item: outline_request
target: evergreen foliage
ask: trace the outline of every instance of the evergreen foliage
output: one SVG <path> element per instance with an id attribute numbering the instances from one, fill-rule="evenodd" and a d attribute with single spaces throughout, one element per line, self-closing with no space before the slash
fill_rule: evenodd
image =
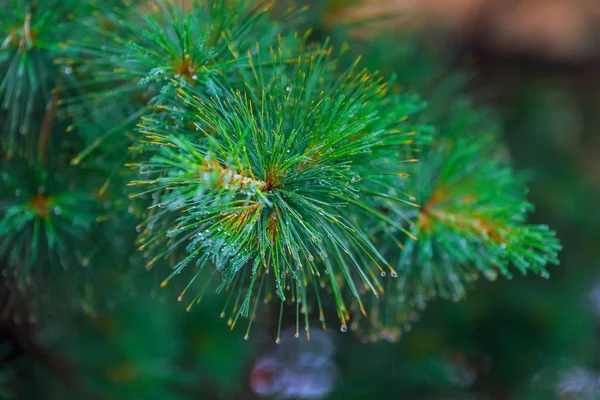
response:
<path id="1" fill-rule="evenodd" d="M 95 150 L 101 154 L 113 145 L 100 146 L 107 141 L 122 141 L 123 156 L 131 142 L 122 132 L 132 132 L 140 117 L 153 113 L 159 113 L 162 106 L 173 98 L 178 87 L 200 88 L 205 92 L 214 92 L 220 77 L 229 76 L 246 63 L 247 53 L 256 45 L 268 46 L 280 31 L 278 23 L 266 16 L 272 4 L 265 1 L 214 1 L 194 0 L 183 6 L 164 0 L 154 0 L 144 3 L 124 1 L 109 12 L 99 8 L 93 13 L 93 19 L 85 22 L 87 32 L 81 39 L 70 44 L 74 57 L 56 60 L 66 65 L 76 64 L 77 86 L 82 90 L 81 94 L 65 100 L 67 110 L 78 118 L 79 123 L 88 125 L 89 119 L 102 121 L 108 116 L 114 116 L 115 125 L 96 137 L 90 136 L 91 143 L 71 161 L 76 166 Z M 292 20 L 293 12 L 279 15 L 281 22 Z"/>
<path id="2" fill-rule="evenodd" d="M 359 291 L 382 292 L 380 277 L 395 272 L 371 242 L 365 226 L 386 225 L 399 231 L 404 230 L 379 210 L 385 202 L 408 203 L 408 195 L 393 197 L 384 192 L 403 173 L 405 164 L 415 160 L 403 158 L 402 147 L 414 142 L 415 131 L 404 120 L 422 106 L 413 100 L 395 104 L 395 97 L 386 97 L 387 87 L 381 80 L 354 66 L 337 78 L 326 48 L 292 63 L 284 58 L 292 50 L 279 48 L 272 51 L 268 69 L 251 63 L 245 89 L 203 99 L 200 94 L 179 93 L 192 112 L 173 119 L 185 121 L 178 133 L 172 123 L 154 119 L 144 119 L 142 129 L 150 146 L 157 146 L 156 155 L 140 165 L 152 178 L 132 183 L 151 188 L 141 193 L 164 191 L 155 201 L 160 210 L 146 223 L 152 226 L 176 212 L 175 225 L 167 223 L 168 231 L 153 229 L 142 235 L 142 248 L 168 237 L 168 246 L 151 259 L 151 263 L 183 244 L 190 254 L 173 267 L 175 275 L 193 261 L 201 269 L 207 261 L 220 272 L 223 279 L 218 289 L 238 286 L 245 292 L 238 314 L 248 317 L 252 298 L 277 296 L 282 300 L 290 299 L 304 311 L 308 331 L 308 293 L 326 285 L 331 288 L 343 331 L 350 316 L 343 292 L 347 287 L 364 313 Z M 319 300 L 319 315 L 323 319 L 323 310 Z M 302 46 L 295 41 L 291 41 L 295 49 Z"/>
<path id="3" fill-rule="evenodd" d="M 42 128 L 46 109 L 55 109 L 56 100 L 51 93 L 61 78 L 61 74 L 53 64 L 53 57 L 64 52 L 65 42 L 75 27 L 73 20 L 85 2 L 53 0 L 41 3 L 25 0 L 3 1 L 0 13 L 0 28 L 2 32 L 2 43 L 0 47 L 0 73 L 2 78 L 0 86 L 1 122 L 3 133 L 3 147 L 9 159 L 16 151 L 24 153 L 29 151 L 32 143 L 36 143 L 37 133 Z"/>
<path id="4" fill-rule="evenodd" d="M 61 267 L 66 269 L 71 265 L 83 262 L 84 254 L 89 245 L 89 236 L 96 228 L 97 221 L 101 218 L 105 211 L 92 191 L 74 187 L 73 171 L 59 173 L 53 169 L 38 164 L 32 167 L 23 162 L 19 163 L 13 161 L 5 167 L 2 178 L 6 189 L 2 191 L 6 200 L 1 203 L 0 208 L 3 217 L 0 223 L 0 235 L 2 235 L 2 245 L 0 249 L 0 258 L 7 260 L 9 265 L 17 269 L 21 275 L 28 275 L 29 268 L 43 269 L 47 267 Z"/>
<path id="5" fill-rule="evenodd" d="M 177 356 L 190 351 L 190 338 L 181 339 L 171 309 L 155 304 L 158 285 L 187 305 L 187 311 L 213 292 L 226 292 L 223 312 L 232 330 L 240 318 L 248 319 L 246 339 L 254 320 L 262 313 L 278 316 L 277 341 L 287 308 L 295 315 L 296 336 L 318 318 L 326 329 L 325 316 L 336 313 L 342 332 L 350 328 L 367 340 L 397 340 L 429 300 L 439 297 L 460 300 L 479 274 L 487 278 L 530 272 L 548 277 L 547 264 L 557 263 L 558 241 L 546 225 L 528 225 L 527 218 L 533 207 L 526 199 L 526 187 L 499 149 L 503 146 L 492 118 L 457 96 L 454 82 L 435 80 L 435 88 L 422 83 L 439 74 L 419 53 L 397 54 L 392 61 L 374 53 L 357 60 L 358 42 L 350 53 L 343 44 L 309 44 L 310 31 L 302 35 L 289 28 L 296 11 L 274 12 L 269 2 L 191 0 L 187 2 L 113 0 L 109 2 L 16 0 L 0 3 L 0 114 L 2 166 L 0 194 L 0 257 L 5 271 L 39 284 L 41 276 L 82 286 L 73 311 L 80 337 L 56 348 L 92 371 L 121 357 L 138 363 L 112 365 L 108 377 L 118 387 L 114 393 L 102 393 L 107 383 L 96 375 L 84 380 L 88 390 L 108 396 L 158 395 L 177 399 L 171 389 L 190 386 L 194 372 L 177 363 Z M 90 269 L 92 281 L 58 271 L 57 265 L 68 271 Z M 101 314 L 119 321 L 122 331 L 105 326 Z M 80 355 L 99 342 L 110 343 L 104 351 Z M 115 298 L 96 303 L 100 287 Z M 134 272 L 145 266 L 156 270 L 141 278 Z M 182 286 L 167 283 L 180 274 L 187 278 Z M 145 341 L 133 344 L 131 338 L 149 333 Z M 106 279 L 122 281 L 111 290 Z M 146 307 L 146 313 L 133 312 L 131 307 Z M 202 312 L 188 319 L 211 318 Z M 153 292 L 152 301 L 138 293 Z M 435 70 L 417 68 L 420 62 Z M 169 358 L 168 371 L 160 362 Z M 422 90 L 429 105 L 417 95 Z"/>
<path id="6" fill-rule="evenodd" d="M 448 75 L 446 63 L 432 63 L 430 46 L 425 37 L 407 36 L 393 54 L 385 50 L 393 44 L 388 36 L 377 37 L 378 46 L 359 40 L 351 43 L 373 67 L 381 66 L 384 73 L 394 77 L 395 85 L 407 93 L 422 92 L 430 99 L 428 107 L 418 115 L 417 123 L 432 126 L 434 131 L 418 150 L 420 162 L 410 165 L 406 172 L 412 179 L 403 180 L 399 189 L 413 196 L 420 208 L 392 210 L 399 224 L 403 224 L 417 240 L 405 240 L 395 246 L 391 240 L 380 240 L 383 251 L 400 278 L 387 282 L 386 291 L 388 295 L 372 304 L 367 325 L 358 320 L 354 327 L 365 339 L 374 340 L 382 339 L 397 341 L 403 327 L 408 329 L 429 300 L 440 297 L 457 301 L 465 298 L 466 292 L 481 275 L 492 281 L 500 275 L 510 278 L 514 267 L 521 275 L 530 272 L 548 278 L 547 264 L 558 264 L 557 254 L 561 247 L 553 232 L 545 225 L 528 224 L 527 217 L 534 207 L 526 199 L 527 189 L 524 178 L 513 171 L 505 153 L 496 117 L 488 110 L 475 108 L 470 99 L 463 95 L 466 78 L 460 73 Z"/>

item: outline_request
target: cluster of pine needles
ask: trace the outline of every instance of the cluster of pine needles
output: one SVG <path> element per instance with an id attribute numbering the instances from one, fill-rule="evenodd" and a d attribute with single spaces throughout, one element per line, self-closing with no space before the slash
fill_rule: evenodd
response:
<path id="1" fill-rule="evenodd" d="M 285 309 L 295 310 L 297 336 L 302 325 L 308 336 L 311 319 L 318 318 L 325 329 L 327 315 L 336 314 L 342 331 L 352 328 L 367 339 L 395 340 L 426 302 L 435 297 L 462 299 L 469 283 L 480 275 L 493 279 L 499 274 L 510 276 L 512 269 L 546 275 L 546 264 L 557 261 L 558 242 L 548 227 L 527 224 L 526 217 L 532 207 L 525 199 L 526 188 L 496 151 L 500 144 L 494 134 L 482 134 L 471 120 L 450 131 L 428 118 L 426 102 L 398 87 L 390 75 L 367 69 L 361 59 L 345 62 L 349 47 L 310 43 L 310 32 L 294 33 L 294 23 L 303 10 L 283 10 L 271 3 L 236 0 L 179 2 L 119 0 L 50 0 L 43 2 L 18 0 L 0 12 L 0 71 L 4 76 L 0 88 L 1 150 L 7 157 L 0 215 L 0 255 L 28 274 L 37 264 L 75 265 L 109 256 L 116 227 L 109 216 L 135 215 L 138 220 L 136 246 L 147 259 L 146 267 L 170 268 L 161 287 L 181 275 L 189 277 L 179 297 L 191 311 L 209 289 L 228 293 L 222 315 L 233 329 L 240 318 L 248 319 L 246 338 L 259 311 L 266 307 L 279 314 L 279 332 Z M 24 171 L 35 171 L 39 179 L 18 179 Z M 105 237 L 96 246 L 91 237 Z M 475 111 L 460 109 L 466 118 Z M 59 261 L 39 264 L 40 258 Z"/>

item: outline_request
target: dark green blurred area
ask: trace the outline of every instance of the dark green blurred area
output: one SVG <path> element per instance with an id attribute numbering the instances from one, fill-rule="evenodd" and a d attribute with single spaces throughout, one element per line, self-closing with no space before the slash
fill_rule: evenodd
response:
<path id="1" fill-rule="evenodd" d="M 560 266 L 551 270 L 551 278 L 547 281 L 534 277 L 516 277 L 511 280 L 500 279 L 493 283 L 480 281 L 464 301 L 455 304 L 439 302 L 430 305 L 412 331 L 396 345 L 348 345 L 351 350 L 342 352 L 346 383 L 335 398 L 469 399 L 600 399 L 597 380 L 598 356 L 598 298 L 592 294 L 600 265 L 600 214 L 595 208 L 600 203 L 599 64 L 592 62 L 581 64 L 555 63 L 524 57 L 506 57 L 469 42 L 456 43 L 434 29 L 412 33 L 387 30 L 354 44 L 365 57 L 365 64 L 397 76 L 401 87 L 419 92 L 431 106 L 432 117 L 442 129 L 450 123 L 449 113 L 460 108 L 459 102 L 471 100 L 478 108 L 490 108 L 500 127 L 516 169 L 527 177 L 531 191 L 528 199 L 537 206 L 531 222 L 545 222 L 557 231 L 563 247 Z M 589 377 L 572 372 L 587 369 Z"/>
<path id="2" fill-rule="evenodd" d="M 591 296 L 595 284 L 600 284 L 600 211 L 600 64 L 569 65 L 498 55 L 466 43 L 453 43 L 437 32 L 400 33 L 388 31 L 368 38 L 351 41 L 347 59 L 363 53 L 365 66 L 395 77 L 401 88 L 417 92 L 433 105 L 428 116 L 442 127 L 451 123 L 450 113 L 473 104 L 489 109 L 490 122 L 500 126 L 516 169 L 527 176 L 531 190 L 529 200 L 537 206 L 532 222 L 546 223 L 556 230 L 564 248 L 560 266 L 551 269 L 551 279 L 516 276 L 513 280 L 479 281 L 465 300 L 456 303 L 438 301 L 429 305 L 411 331 L 397 343 L 365 344 L 350 334 L 334 333 L 338 373 L 336 389 L 327 399 L 517 399 L 600 399 L 600 390 L 587 388 L 585 379 L 578 380 L 581 390 L 561 394 L 557 387 L 568 372 L 578 368 L 600 372 L 598 329 L 600 298 Z M 249 341 L 243 341 L 242 327 L 231 334 L 225 320 L 218 317 L 226 296 L 205 299 L 206 303 L 189 313 L 176 301 L 177 287 L 156 293 L 147 288 L 156 288 L 161 276 L 142 272 L 109 275 L 80 290 L 91 300 L 76 305 L 56 304 L 55 313 L 46 318 L 47 326 L 30 342 L 24 327 L 7 326 L 0 376 L 0 399 L 256 399 L 250 387 L 252 366 L 273 343 L 271 315 L 254 324 Z M 338 46 L 353 27 L 332 25 L 330 9 L 314 6 L 306 25 L 314 27 L 315 41 L 330 35 Z M 71 381 L 79 369 L 88 371 L 83 380 Z M 47 295 L 65 288 L 49 285 Z M 336 10 L 345 5 L 338 1 L 330 2 Z"/>

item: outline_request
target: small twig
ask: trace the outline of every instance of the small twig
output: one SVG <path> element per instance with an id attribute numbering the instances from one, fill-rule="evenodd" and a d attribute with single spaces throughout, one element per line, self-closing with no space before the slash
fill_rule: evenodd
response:
<path id="1" fill-rule="evenodd" d="M 38 153 L 41 157 L 43 164 L 47 163 L 46 162 L 47 144 L 48 143 L 53 124 L 55 120 L 56 116 L 56 112 L 58 101 L 58 96 L 55 92 L 51 98 L 47 105 L 45 114 L 41 125 L 40 134 L 38 142 Z"/>
<path id="2" fill-rule="evenodd" d="M 31 29 L 31 20 L 37 9 L 37 3 L 35 3 L 30 6 L 30 12 L 26 15 L 23 27 L 23 35 L 20 41 L 19 46 L 21 49 L 25 48 L 29 48 L 33 46 L 33 40 L 34 40 Z M 8 45 L 11 36 L 9 36 L 3 45 Z"/>

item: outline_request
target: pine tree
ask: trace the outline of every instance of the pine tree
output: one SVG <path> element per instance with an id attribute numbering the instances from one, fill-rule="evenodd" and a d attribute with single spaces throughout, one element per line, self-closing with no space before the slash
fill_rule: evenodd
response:
<path id="1" fill-rule="evenodd" d="M 91 373 L 81 383 L 93 396 L 183 398 L 171 389 L 191 387 L 195 370 L 187 369 L 195 331 L 221 344 L 236 340 L 211 333 L 202 323 L 220 315 L 232 329 L 245 319 L 247 340 L 253 322 L 272 315 L 278 322 L 271 332 L 279 342 L 283 323 L 294 320 L 296 337 L 302 328 L 308 338 L 317 319 L 325 330 L 330 325 L 355 332 L 365 340 L 397 339 L 429 301 L 436 298 L 461 299 L 476 278 L 529 272 L 548 277 L 547 264 L 557 263 L 558 241 L 548 227 L 526 223 L 532 205 L 525 200 L 526 186 L 499 149 L 503 148 L 493 119 L 456 94 L 454 82 L 436 82 L 439 86 L 425 88 L 420 77 L 395 76 L 385 67 L 408 62 L 407 71 L 417 71 L 406 54 L 391 62 L 368 52 L 362 59 L 337 40 L 312 43 L 311 32 L 297 32 L 302 10 L 282 10 L 268 2 L 192 0 L 188 2 L 146 1 L 3 0 L 0 10 L 0 112 L 2 167 L 0 194 L 0 256 L 4 276 L 15 280 L 4 289 L 8 296 L 28 295 L 34 314 L 42 316 L 39 332 L 57 338 L 68 328 L 78 331 L 77 340 L 68 340 L 56 353 L 69 355 L 80 370 L 108 369 L 108 381 L 121 385 L 112 392 L 102 374 Z M 213 304 L 215 291 L 224 308 L 197 306 L 199 314 L 176 315 L 161 302 L 186 301 L 178 310 L 189 310 L 202 301 Z M 88 348 L 105 340 L 109 348 L 76 358 Z M 156 335 L 156 341 L 136 342 L 147 331 Z M 217 362 L 208 358 L 198 371 L 211 370 Z M 68 304 L 62 313 L 48 306 L 48 302 Z M 130 313 L 133 303 L 152 317 Z M 59 329 L 47 323 L 54 318 L 65 325 Z M 141 381 L 152 380 L 157 386 L 135 386 Z M 31 339 L 42 347 L 49 338 Z M 166 373 L 159 360 L 169 359 Z M 434 69 L 425 79 L 438 76 Z"/>

